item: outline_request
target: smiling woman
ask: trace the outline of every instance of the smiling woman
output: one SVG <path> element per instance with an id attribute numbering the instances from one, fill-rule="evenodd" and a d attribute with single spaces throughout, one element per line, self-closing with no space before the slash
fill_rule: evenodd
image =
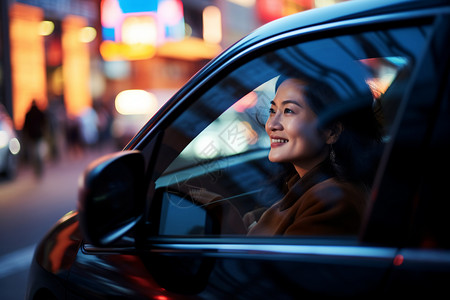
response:
<path id="1" fill-rule="evenodd" d="M 382 128 L 380 121 L 381 115 L 377 99 L 373 98 L 370 88 L 366 85 L 366 93 L 359 96 L 357 102 L 346 106 L 348 99 L 340 98 L 339 94 L 323 82 L 314 80 L 280 77 L 277 84 L 277 92 L 275 98 L 271 102 L 270 115 L 266 123 L 266 130 L 272 141 L 269 159 L 275 162 L 291 162 L 301 177 L 313 167 L 329 156 L 337 173 L 343 178 L 354 180 L 361 177 L 362 172 L 361 159 L 365 160 L 367 151 L 381 142 Z M 364 82 L 362 77 L 360 82 Z"/>
<path id="2" fill-rule="evenodd" d="M 271 139 L 271 150 L 269 154 L 269 159 L 273 162 L 291 162 L 301 177 L 313 167 L 325 159 L 330 153 L 330 147 L 326 147 L 337 141 L 340 132 L 334 132 L 330 130 L 319 132 L 317 116 L 308 104 L 304 92 L 305 83 L 296 79 L 287 79 L 281 83 L 274 99 L 271 103 L 270 114 L 269 118 L 266 123 L 266 130 Z"/>
<path id="3" fill-rule="evenodd" d="M 318 118 L 331 106 L 337 109 L 344 101 L 333 90 L 322 82 L 295 78 L 286 78 L 282 76 L 278 81 L 276 94 L 271 103 L 270 114 L 266 124 L 266 131 L 272 141 L 268 159 L 275 163 L 291 163 L 297 173 L 288 182 L 289 191 L 281 200 L 272 205 L 250 229 L 249 235 L 340 235 L 355 234 L 359 231 L 368 194 L 368 190 L 358 172 L 361 168 L 355 168 L 354 160 L 380 142 L 381 133 L 372 109 L 372 97 L 368 86 L 366 98 L 361 98 L 359 107 L 343 114 L 330 118 L 325 122 Z M 355 149 L 347 144 L 356 144 L 360 147 Z"/>

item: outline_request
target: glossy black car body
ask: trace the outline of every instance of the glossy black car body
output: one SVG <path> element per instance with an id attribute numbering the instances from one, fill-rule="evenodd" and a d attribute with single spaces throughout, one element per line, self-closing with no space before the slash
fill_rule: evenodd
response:
<path id="1" fill-rule="evenodd" d="M 133 139 L 122 153 L 114 154 L 95 162 L 86 172 L 80 194 L 79 212 L 70 213 L 59 221 L 38 246 L 33 261 L 27 295 L 29 299 L 155 299 L 185 298 L 190 299 L 288 299 L 317 296 L 351 297 L 408 296 L 428 296 L 446 294 L 450 275 L 449 201 L 447 193 L 450 141 L 449 57 L 450 1 L 376 1 L 351 1 L 328 8 L 314 10 L 285 18 L 264 26 L 237 43 L 205 67 L 163 107 Z M 262 64 L 256 59 L 272 52 L 279 53 L 297 43 L 300 50 L 306 50 L 316 42 L 335 40 L 347 50 L 345 42 L 365 40 L 363 44 L 380 45 L 379 53 L 408 53 L 410 65 L 397 56 L 385 56 L 401 67 L 386 94 L 391 98 L 385 103 L 395 106 L 394 112 L 386 117 L 391 135 L 386 136 L 384 149 L 381 153 L 370 201 L 359 235 L 354 237 L 264 237 L 250 238 L 244 235 L 223 233 L 224 223 L 217 227 L 212 211 L 197 210 L 183 190 L 199 182 L 209 189 L 220 180 L 228 180 L 229 173 L 256 176 L 267 164 L 259 158 L 267 154 L 259 149 L 220 160 L 210 160 L 178 174 L 177 181 L 171 184 L 166 168 L 191 140 L 176 139 L 177 120 L 183 120 L 180 127 L 194 126 L 183 122 L 195 116 L 183 117 L 216 86 L 235 86 L 236 82 L 228 83 L 229 74 L 244 75 L 246 66 L 256 67 Z M 205 224 L 179 217 L 190 208 L 189 214 L 205 218 Z M 406 41 L 409 27 L 418 35 L 419 44 Z M 399 44 L 384 42 L 391 37 Z M 251 168 L 259 171 L 250 175 L 246 173 Z M 347 35 L 356 35 L 359 39 L 349 40 Z M 174 155 L 168 150 L 183 148 Z M 225 195 L 230 184 L 221 190 Z M 244 183 L 244 177 L 233 183 Z M 380 38 L 378 43 L 368 38 Z M 186 160 L 180 160 L 182 170 Z M 193 134 L 204 130 L 205 125 Z M 249 78 L 237 77 L 237 81 Z"/>

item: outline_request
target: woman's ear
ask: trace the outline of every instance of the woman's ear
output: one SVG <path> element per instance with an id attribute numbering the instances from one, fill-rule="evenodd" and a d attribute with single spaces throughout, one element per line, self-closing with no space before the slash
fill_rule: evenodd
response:
<path id="1" fill-rule="evenodd" d="M 343 126 L 341 122 L 337 122 L 333 124 L 325 131 L 326 139 L 326 143 L 328 144 L 332 144 L 336 143 L 339 138 L 339 137 L 343 130 Z"/>

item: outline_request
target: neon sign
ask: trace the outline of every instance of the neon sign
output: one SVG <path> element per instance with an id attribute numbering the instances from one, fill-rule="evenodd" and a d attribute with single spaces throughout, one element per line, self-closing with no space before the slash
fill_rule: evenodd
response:
<path id="1" fill-rule="evenodd" d="M 184 18 L 182 2 L 177 0 L 102 0 L 101 5 L 102 43 L 100 47 L 100 52 L 105 60 L 127 60 L 148 59 L 155 55 L 157 47 L 163 44 L 167 41 L 179 40 L 184 38 Z"/>

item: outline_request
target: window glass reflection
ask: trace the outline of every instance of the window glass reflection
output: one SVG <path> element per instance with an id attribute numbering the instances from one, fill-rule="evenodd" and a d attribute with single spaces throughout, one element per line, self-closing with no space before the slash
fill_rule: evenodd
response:
<path id="1" fill-rule="evenodd" d="M 293 107 L 285 107 L 284 100 L 294 100 L 285 97 L 276 104 L 278 84 L 292 77 L 302 82 L 294 88 L 302 91 L 307 86 L 310 91 L 304 96 L 316 118 L 313 132 L 325 133 L 335 130 L 342 139 L 350 128 L 354 127 L 353 138 L 357 137 L 359 147 L 366 142 L 364 157 L 355 145 L 348 149 L 347 159 L 354 157 L 354 153 L 361 154 L 359 160 L 352 165 L 353 172 L 341 177 L 336 170 L 330 175 L 338 183 L 325 193 L 346 194 L 353 200 L 356 194 L 364 194 L 364 200 L 350 201 L 355 208 L 353 213 L 343 209 L 346 213 L 320 230 L 323 224 L 313 223 L 311 234 L 346 235 L 345 224 L 357 210 L 356 225 L 348 233 L 357 234 L 370 190 L 370 184 L 376 171 L 383 147 L 389 140 L 391 126 L 403 97 L 402 93 L 425 42 L 428 28 L 419 28 L 403 28 L 386 32 L 381 31 L 313 41 L 280 49 L 257 57 L 238 68 L 219 81 L 199 98 L 167 128 L 161 147 L 161 154 L 156 166 L 157 173 L 156 188 L 171 193 L 183 194 L 194 205 L 205 211 L 205 215 L 201 217 L 196 214 L 164 214 L 164 224 L 180 221 L 208 227 L 205 223 L 212 222 L 214 230 L 205 230 L 211 234 L 247 234 L 250 226 L 258 224 L 262 215 L 275 205 L 284 205 L 282 199 L 292 192 L 293 185 L 304 193 L 317 183 L 315 178 L 301 184 L 289 182 L 296 175 L 303 179 L 295 160 L 275 158 L 274 145 L 280 149 L 293 144 L 293 138 L 281 133 L 271 140 L 266 121 L 283 107 L 282 116 L 293 111 Z M 321 171 L 309 173 L 309 177 L 329 175 L 328 168 L 334 164 L 332 151 L 340 151 L 337 143 L 326 140 L 327 154 L 316 164 Z M 367 122 L 366 114 L 370 109 L 380 126 L 379 143 L 369 147 L 372 134 L 367 133 L 358 122 Z M 341 183 L 351 175 L 364 183 L 354 190 Z M 286 234 L 290 231 L 260 230 L 261 235 Z M 319 202 L 318 211 L 325 211 L 331 202 Z M 289 216 L 286 230 L 296 217 L 295 213 Z M 316 193 L 314 197 L 321 197 L 325 190 L 311 190 Z M 301 198 L 297 195 L 291 201 L 296 202 Z M 323 166 L 322 161 L 332 161 Z M 164 234 L 171 235 L 170 231 L 163 231 Z M 297 231 L 302 235 L 309 233 Z"/>

